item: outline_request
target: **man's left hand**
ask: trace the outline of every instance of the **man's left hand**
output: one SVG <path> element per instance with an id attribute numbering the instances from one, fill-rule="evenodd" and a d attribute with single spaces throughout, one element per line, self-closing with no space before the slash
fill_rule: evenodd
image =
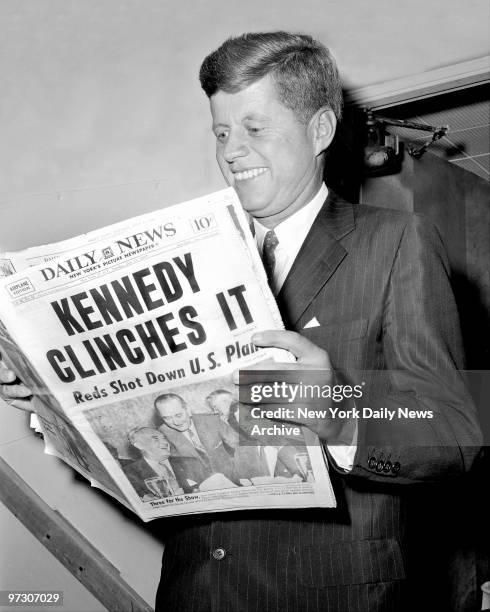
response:
<path id="1" fill-rule="evenodd" d="M 280 385 L 284 382 L 291 384 L 289 375 L 281 378 L 281 372 L 297 372 L 299 376 L 293 378 L 299 382 L 301 378 L 301 372 L 316 371 L 316 384 L 321 386 L 333 384 L 334 377 L 329 356 L 326 351 L 298 333 L 284 330 L 268 330 L 254 334 L 251 339 L 254 344 L 259 347 L 278 348 L 288 350 L 296 358 L 296 362 L 269 362 L 258 364 L 242 370 L 247 371 L 246 385 L 254 384 L 253 375 L 248 374 L 254 371 L 261 371 L 260 380 L 262 385 Z M 345 423 L 342 419 L 325 418 L 320 416 L 311 418 L 301 418 L 295 409 L 295 418 L 282 419 L 274 418 L 270 420 L 297 424 L 309 428 L 323 440 L 335 443 Z M 315 413 L 326 410 L 330 403 L 320 397 L 317 403 L 303 402 L 299 399 L 292 403 L 288 403 L 287 399 L 279 405 L 277 398 L 266 408 L 273 408 L 280 405 L 291 408 L 307 405 Z M 234 381 L 239 384 L 237 372 Z M 320 370 L 321 381 L 317 379 Z M 312 384 L 311 377 L 306 382 Z M 260 402 L 262 407 L 267 400 Z M 264 370 L 269 374 L 264 376 Z M 284 377 L 290 380 L 284 381 Z"/>

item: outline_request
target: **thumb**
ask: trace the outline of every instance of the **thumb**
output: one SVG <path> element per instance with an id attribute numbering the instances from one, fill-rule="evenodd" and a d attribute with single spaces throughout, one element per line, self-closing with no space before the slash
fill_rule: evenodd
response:
<path id="1" fill-rule="evenodd" d="M 305 337 L 296 332 L 284 330 L 269 330 L 259 332 L 254 334 L 251 339 L 256 346 L 280 348 L 290 351 L 296 358 L 298 363 L 307 366 L 311 366 L 316 369 L 331 369 L 331 364 L 327 352 L 322 349 Z"/>

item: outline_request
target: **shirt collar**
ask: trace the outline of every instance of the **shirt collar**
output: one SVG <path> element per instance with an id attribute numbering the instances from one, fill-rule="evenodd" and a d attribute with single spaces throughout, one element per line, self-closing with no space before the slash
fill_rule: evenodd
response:
<path id="1" fill-rule="evenodd" d="M 312 200 L 274 228 L 275 232 L 280 244 L 285 245 L 302 244 L 322 206 L 328 195 L 328 189 L 324 182 Z M 270 230 L 254 218 L 253 220 L 256 241 L 260 254 L 262 251 L 265 234 Z"/>

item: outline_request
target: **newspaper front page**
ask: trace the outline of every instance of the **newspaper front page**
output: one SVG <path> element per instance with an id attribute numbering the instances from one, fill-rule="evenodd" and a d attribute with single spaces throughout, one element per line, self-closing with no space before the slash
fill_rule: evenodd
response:
<path id="1" fill-rule="evenodd" d="M 291 361 L 291 354 L 277 349 L 259 349 L 250 342 L 254 331 L 283 327 L 244 213 L 233 189 L 226 190 L 109 226 L 66 241 L 1 255 L 0 304 L 0 338 L 2 358 L 35 393 L 34 405 L 46 443 L 46 451 L 60 457 L 88 479 L 146 520 L 170 515 L 254 508 L 333 507 L 335 502 L 322 447 L 308 428 L 272 441 L 263 436 L 253 436 L 249 411 L 239 403 L 232 375 L 236 370 L 269 360 Z"/>

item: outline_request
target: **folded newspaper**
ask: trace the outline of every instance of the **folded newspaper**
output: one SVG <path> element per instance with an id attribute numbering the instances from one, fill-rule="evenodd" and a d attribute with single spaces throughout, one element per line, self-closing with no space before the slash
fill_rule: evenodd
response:
<path id="1" fill-rule="evenodd" d="M 251 343 L 251 335 L 258 330 L 283 328 L 281 319 L 244 213 L 233 189 L 226 189 L 210 195 L 127 220 L 65 241 L 0 256 L 0 348 L 4 362 L 34 391 L 33 402 L 48 453 L 56 455 L 146 521 L 163 516 L 257 508 L 333 507 L 335 503 L 322 446 L 308 428 L 276 440 L 254 434 L 249 412 L 241 407 L 232 378 L 233 371 L 269 360 L 288 361 L 293 357 L 283 350 L 258 348 Z"/>

